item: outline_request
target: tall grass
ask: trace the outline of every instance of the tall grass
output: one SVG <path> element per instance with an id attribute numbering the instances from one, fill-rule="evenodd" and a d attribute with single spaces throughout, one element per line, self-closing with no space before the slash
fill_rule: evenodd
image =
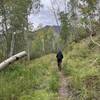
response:
<path id="1" fill-rule="evenodd" d="M 66 55 L 64 61 L 64 69 L 63 69 L 65 74 L 68 78 L 68 76 L 70 77 L 70 81 L 69 88 L 73 95 L 72 96 L 72 100 L 99 100 L 100 98 L 99 93 L 100 95 L 100 65 L 99 61 L 100 57 L 100 52 L 99 47 L 93 44 L 92 46 L 92 42 L 88 40 L 84 40 L 79 43 L 72 43 L 72 45 L 70 45 L 70 51 L 66 51 L 65 49 L 66 54 L 64 55 Z M 94 60 L 97 59 L 96 61 Z M 92 48 L 94 49 L 91 49 Z"/>
<path id="2" fill-rule="evenodd" d="M 57 90 L 56 92 L 52 90 L 58 89 L 57 88 L 56 84 L 58 81 L 58 80 L 55 75 L 51 74 L 53 73 L 53 70 L 51 66 L 51 59 L 48 59 L 48 57 L 51 58 L 50 54 L 49 56 L 47 56 L 31 61 L 30 64 L 26 63 L 26 66 L 24 63 L 20 63 L 18 62 L 10 66 L 6 69 L 0 72 L 0 100 L 49 100 L 55 98 L 57 95 Z M 53 75 L 54 80 L 50 77 Z M 52 84 L 53 87 L 52 88 L 50 87 L 52 86 L 48 84 Z"/>

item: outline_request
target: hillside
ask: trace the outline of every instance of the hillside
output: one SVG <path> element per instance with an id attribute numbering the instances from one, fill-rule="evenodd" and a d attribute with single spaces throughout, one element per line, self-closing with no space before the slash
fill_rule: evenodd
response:
<path id="1" fill-rule="evenodd" d="M 50 54 L 34 60 L 31 60 L 31 62 L 25 62 L 21 61 L 16 63 L 15 64 L 10 66 L 5 70 L 1 72 L 0 73 L 0 100 L 59 100 L 58 98 L 60 94 L 59 93 L 60 86 L 61 81 L 65 81 L 64 80 L 60 78 L 60 75 L 57 69 L 56 60 L 55 54 Z M 65 82 L 67 85 L 66 89 L 68 93 L 67 94 L 67 98 L 61 100 L 99 100 L 100 98 L 100 52 L 100 48 L 90 41 L 90 38 L 86 38 L 78 43 L 74 43 L 74 42 L 67 47 L 65 48 L 64 53 L 63 69 L 62 73 L 64 73 L 64 77 L 67 78 L 67 83 Z M 96 36 L 98 37 L 94 37 L 94 40 L 100 43 L 100 35 Z"/>
<path id="2" fill-rule="evenodd" d="M 69 77 L 69 90 L 72 95 L 71 98 L 71 100 L 99 100 L 100 98 L 100 94 L 99 96 L 100 92 L 100 47 L 95 44 L 91 41 L 89 37 L 85 39 L 84 39 L 78 43 L 74 43 L 74 42 L 65 49 L 65 53 L 66 55 L 65 57 L 63 67 L 64 65 L 64 72 L 67 77 Z M 99 43 L 100 45 L 100 34 L 95 37 L 93 37 L 93 40 Z"/>
<path id="3" fill-rule="evenodd" d="M 0 0 L 0 100 L 100 100 L 100 0 Z"/>
<path id="4" fill-rule="evenodd" d="M 60 34 L 58 33 L 62 30 L 60 30 L 60 26 L 58 26 L 54 25 L 54 26 L 47 25 L 45 26 L 34 31 L 34 32 L 38 32 L 43 30 L 47 30 L 52 29 L 55 33 Z"/>
<path id="5" fill-rule="evenodd" d="M 9 68 L 5 70 L 0 73 L 0 100 L 48 100 L 57 96 L 56 92 L 58 88 L 58 76 L 57 72 L 55 68 L 55 66 L 53 66 L 53 63 L 55 63 L 54 54 L 50 54 L 52 55 L 49 55 L 39 58 L 35 60 L 31 61 L 31 63 L 27 63 L 29 62 L 23 64 L 19 63 L 20 64 L 16 63 L 13 65 L 9 66 Z"/>

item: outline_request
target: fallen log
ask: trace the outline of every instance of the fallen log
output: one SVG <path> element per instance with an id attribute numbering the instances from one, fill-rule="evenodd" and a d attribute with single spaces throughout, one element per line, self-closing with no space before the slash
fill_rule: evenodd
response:
<path id="1" fill-rule="evenodd" d="M 13 56 L 12 56 L 6 60 L 1 63 L 0 66 L 0 71 L 6 67 L 10 64 L 13 63 L 13 62 L 18 60 L 23 57 L 27 55 L 26 51 L 23 51 L 19 53 Z"/>

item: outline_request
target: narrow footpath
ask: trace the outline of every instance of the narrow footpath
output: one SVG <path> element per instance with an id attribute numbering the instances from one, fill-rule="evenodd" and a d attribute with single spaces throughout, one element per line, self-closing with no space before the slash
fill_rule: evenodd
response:
<path id="1" fill-rule="evenodd" d="M 68 89 L 69 81 L 69 77 L 67 77 L 65 76 L 63 71 L 59 72 L 58 72 L 59 76 L 59 84 L 60 86 L 58 92 L 59 96 L 57 100 L 69 100 L 70 96 L 69 87 Z M 50 58 L 52 59 L 51 62 L 52 62 L 51 65 L 53 69 L 58 71 L 58 69 L 57 63 L 55 62 L 55 58 Z M 55 66 L 55 67 L 54 68 L 54 66 Z"/>
<path id="2" fill-rule="evenodd" d="M 69 91 L 68 86 L 69 82 L 68 84 L 69 80 L 68 82 L 69 79 L 65 76 L 63 72 L 59 72 L 60 80 L 59 79 L 60 85 L 60 87 L 58 93 L 59 91 L 59 96 L 58 100 L 68 100 L 69 96 Z"/>

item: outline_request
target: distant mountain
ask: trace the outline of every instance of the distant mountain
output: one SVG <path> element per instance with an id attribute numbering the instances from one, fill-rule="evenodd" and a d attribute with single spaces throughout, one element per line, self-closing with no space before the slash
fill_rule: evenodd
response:
<path id="1" fill-rule="evenodd" d="M 60 34 L 60 29 L 61 31 L 60 26 L 54 26 L 56 25 L 52 26 L 46 25 L 48 26 L 45 26 L 33 31 L 34 32 L 29 32 L 29 38 L 34 39 L 36 34 L 40 32 L 47 32 L 49 30 L 53 30 L 53 34 L 59 36 Z"/>
<path id="2" fill-rule="evenodd" d="M 50 29 L 50 28 L 54 30 L 54 32 L 60 34 L 61 28 L 60 30 L 60 26 L 55 26 L 57 25 L 52 26 L 46 25 L 48 26 L 45 26 L 41 28 L 34 31 L 35 32 L 37 32 L 41 30 L 45 30 L 46 28 L 46 30 Z"/>
<path id="3" fill-rule="evenodd" d="M 60 26 L 52 26 L 53 30 L 57 33 L 60 33 L 61 31 L 61 30 Z"/>

